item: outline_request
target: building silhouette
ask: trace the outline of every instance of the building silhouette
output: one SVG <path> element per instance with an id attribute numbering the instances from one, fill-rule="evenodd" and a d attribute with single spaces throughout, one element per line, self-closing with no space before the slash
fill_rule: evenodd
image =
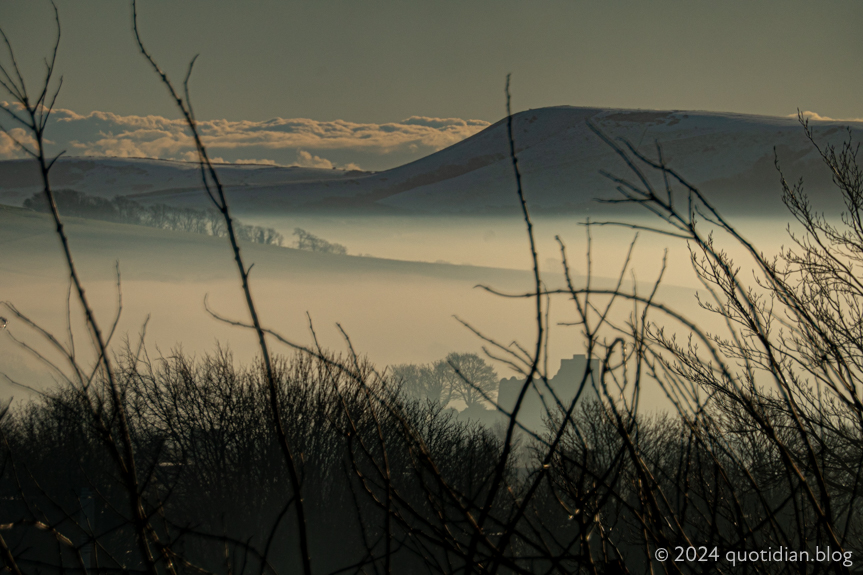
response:
<path id="1" fill-rule="evenodd" d="M 539 434 L 544 432 L 546 428 L 545 422 L 550 413 L 555 414 L 560 410 L 559 404 L 568 409 L 573 399 L 578 395 L 578 404 L 599 400 L 599 395 L 593 379 L 598 370 L 598 363 L 596 359 L 591 360 L 591 374 L 587 374 L 588 363 L 585 355 L 573 355 L 572 359 L 563 359 L 556 374 L 548 380 L 548 385 L 537 377 L 526 393 L 517 417 L 518 422 L 530 431 Z M 519 376 L 500 380 L 497 402 L 499 406 L 510 414 L 514 408 L 525 381 L 524 377 Z"/>

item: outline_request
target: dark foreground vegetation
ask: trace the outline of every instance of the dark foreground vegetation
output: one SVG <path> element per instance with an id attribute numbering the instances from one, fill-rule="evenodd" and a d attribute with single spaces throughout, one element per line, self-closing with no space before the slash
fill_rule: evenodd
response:
<path id="1" fill-rule="evenodd" d="M 676 417 L 617 419 L 614 410 L 592 402 L 576 410 L 560 435 L 562 413 L 554 413 L 546 435 L 524 439 L 502 472 L 502 488 L 488 501 L 503 445 L 501 436 L 481 426 L 456 422 L 437 402 L 401 399 L 396 382 L 377 377 L 369 364 L 358 363 L 350 374 L 332 367 L 349 358 L 328 357 L 326 361 L 303 354 L 273 360 L 285 433 L 298 456 L 311 554 L 318 572 L 372 572 L 388 563 L 392 573 L 462 572 L 478 518 L 487 509 L 487 532 L 477 543 L 476 566 L 498 565 L 500 572 L 609 572 L 610 563 L 637 573 L 647 570 L 646 546 L 659 534 L 665 546 L 696 544 L 723 550 L 786 546 L 796 550 L 819 535 L 818 519 L 802 492 L 789 500 L 796 482 L 756 421 L 733 401 L 718 401 L 710 411 L 716 427 L 697 431 Z M 197 359 L 178 354 L 153 361 L 128 349 L 116 367 L 149 523 L 168 553 L 158 564 L 173 561 L 178 572 L 290 573 L 298 563 L 296 525 L 287 518 L 293 497 L 277 439 L 268 419 L 270 402 L 264 366 L 237 366 L 225 350 Z M 98 566 L 101 573 L 143 570 L 125 490 L 105 446 L 122 432 L 109 418 L 110 399 L 94 392 L 86 396 L 68 386 L 10 411 L 2 421 L 3 474 L 0 486 L 5 542 L 22 570 L 44 572 Z M 751 403 L 782 432 L 785 448 L 806 478 L 824 473 L 839 524 L 850 527 L 843 540 L 858 542 L 860 521 L 852 516 L 860 457 L 860 436 L 843 427 L 838 405 L 820 420 L 839 419 L 819 436 L 819 468 L 807 464 L 807 447 L 796 438 L 787 405 L 779 398 L 763 396 Z M 493 551 L 505 534 L 511 540 L 500 557 Z"/>
<path id="2" fill-rule="evenodd" d="M 840 223 L 818 214 L 800 184 L 790 186 L 778 170 L 783 199 L 799 231 L 776 259 L 765 259 L 687 180 L 663 163 L 661 147 L 651 156 L 594 128 L 628 165 L 629 175 L 609 175 L 623 202 L 642 206 L 657 216 L 657 227 L 629 226 L 689 242 L 694 269 L 703 283 L 702 306 L 725 321 L 725 332 L 710 335 L 648 294 L 625 289 L 631 251 L 615 289 L 591 288 L 591 251 L 587 250 L 583 285 L 573 283 L 564 243 L 559 252 L 567 288 L 549 291 L 542 279 L 515 150 L 513 116 L 507 118 L 514 177 L 533 263 L 534 290 L 497 296 L 529 299 L 536 308 L 531 344 L 501 344 L 471 325 L 489 357 L 521 374 L 523 382 L 503 427 L 495 430 L 455 421 L 438 401 L 403 392 L 402 379 L 379 372 L 358 357 L 345 333 L 346 354 L 338 357 L 316 345 L 302 346 L 268 327 L 257 311 L 237 229 L 218 176 L 200 139 L 186 86 L 178 92 L 142 43 L 134 17 L 137 45 L 177 104 L 197 145 L 205 191 L 225 225 L 249 319 L 213 318 L 247 329 L 259 341 L 260 359 L 255 365 L 237 366 L 225 350 L 196 360 L 180 354 L 150 359 L 142 343 L 111 351 L 112 332 L 95 317 L 75 265 L 48 176 L 53 160 L 43 151 L 44 131 L 57 89 L 51 87 L 56 46 L 40 93 L 29 94 L 13 59 L 0 73 L 14 103 L 1 108 L 33 136 L 19 145 L 40 165 L 46 202 L 64 253 L 71 283 L 69 322 L 84 321 L 92 347 L 44 331 L 8 301 L 3 335 L 43 358 L 62 384 L 32 403 L 4 409 L 0 422 L 0 560 L 11 573 L 360 573 L 848 573 L 861 570 L 863 461 L 863 177 L 856 145 L 822 146 L 805 121 L 802 126 L 821 155 L 847 208 Z M 553 297 L 570 306 L 586 357 L 579 393 L 563 403 L 549 384 L 547 349 Z M 545 408 L 546 427 L 540 434 L 521 429 L 521 407 L 537 392 Z M 664 392 L 673 407 L 667 416 L 646 417 L 639 408 L 641 395 Z M 464 402 L 491 402 L 480 379 L 448 362 L 470 391 Z M 743 249 L 747 262 L 734 263 L 721 243 Z M 286 359 L 272 353 L 271 345 L 285 345 L 293 353 Z M 589 390 L 599 401 L 579 401 Z"/>

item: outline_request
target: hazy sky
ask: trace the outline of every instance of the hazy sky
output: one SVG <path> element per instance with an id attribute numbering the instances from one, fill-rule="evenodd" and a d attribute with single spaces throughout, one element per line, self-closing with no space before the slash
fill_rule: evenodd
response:
<path id="1" fill-rule="evenodd" d="M 863 19 L 863 2 L 853 1 L 601 1 L 558 0 L 315 1 L 141 0 L 139 7 L 141 31 L 154 56 L 179 83 L 192 56 L 201 53 L 191 85 L 199 119 L 260 122 L 275 118 L 377 125 L 401 125 L 411 117 L 476 120 L 475 130 L 504 116 L 503 87 L 506 73 L 512 72 L 515 110 L 565 104 L 605 107 L 687 109 L 789 115 L 799 108 L 835 118 L 863 118 L 863 75 L 858 70 L 863 41 L 858 28 Z M 138 52 L 131 34 L 131 3 L 118 0 L 57 0 L 63 29 L 59 67 L 65 82 L 58 106 L 86 116 L 94 111 L 130 116 L 178 117 L 166 92 Z M 42 0 L 0 0 L 0 21 L 29 73 L 36 75 L 52 40 L 50 5 Z M 349 155 L 333 163 L 348 165 Z"/>

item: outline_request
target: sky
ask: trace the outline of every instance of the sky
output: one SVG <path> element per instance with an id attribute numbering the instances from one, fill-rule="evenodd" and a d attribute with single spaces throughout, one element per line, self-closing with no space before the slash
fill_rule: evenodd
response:
<path id="1" fill-rule="evenodd" d="M 504 81 L 511 72 L 514 110 L 564 105 L 622 108 L 703 110 L 787 116 L 801 109 L 834 118 L 863 118 L 863 77 L 858 70 L 863 49 L 863 3 L 856 1 L 714 1 L 460 0 L 456 1 L 348 0 L 290 1 L 262 0 L 141 0 L 138 6 L 140 30 L 155 59 L 180 84 L 192 57 L 199 53 L 190 87 L 198 118 L 210 123 L 214 155 L 225 160 L 380 170 L 416 159 L 468 136 L 505 116 Z M 65 81 L 56 105 L 63 110 L 47 137 L 73 154 L 186 158 L 190 149 L 169 96 L 137 49 L 131 30 L 131 3 L 118 0 L 57 0 L 63 32 L 57 69 Z M 42 0 L 0 0 L 0 21 L 31 84 L 36 84 L 55 32 L 50 4 Z M 0 157 L 16 156 L 10 140 L 0 138 Z"/>

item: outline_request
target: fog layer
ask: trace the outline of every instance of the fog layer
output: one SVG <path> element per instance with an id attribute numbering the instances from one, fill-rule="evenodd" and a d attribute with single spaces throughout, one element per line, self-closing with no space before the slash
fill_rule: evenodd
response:
<path id="1" fill-rule="evenodd" d="M 349 247 L 345 256 L 250 244 L 241 247 L 248 263 L 254 263 L 251 286 L 265 324 L 297 343 L 311 346 L 310 317 L 323 347 L 348 350 L 337 323 L 347 332 L 355 349 L 383 369 L 387 364 L 434 361 L 453 351 L 481 352 L 485 342 L 455 319 L 455 315 L 507 347 L 513 340 L 529 347 L 536 333 L 533 302 L 528 299 L 505 299 L 476 287 L 481 284 L 509 293 L 527 293 L 533 289 L 530 252 L 523 222 L 517 218 L 346 218 L 310 217 L 246 218 L 245 222 L 274 226 L 288 237 L 296 226 Z M 258 349 L 253 333 L 215 320 L 205 309 L 205 297 L 215 312 L 240 322 L 248 319 L 232 254 L 225 239 L 67 217 L 66 228 L 87 292 L 104 330 L 109 329 L 118 308 L 116 262 L 121 274 L 122 312 L 113 341 L 113 350 L 121 350 L 125 337 L 135 347 L 146 325 L 146 349 L 152 356 L 169 355 L 177 347 L 201 355 L 218 345 L 229 347 L 239 358 L 252 359 Z M 0 297 L 62 339 L 66 337 L 68 275 L 59 243 L 48 217 L 21 209 L 0 208 Z M 658 299 L 710 327 L 710 319 L 697 308 L 694 288 L 700 287 L 692 274 L 687 247 L 671 237 L 640 233 L 623 286 L 631 290 L 635 278 L 638 291 L 646 295 L 661 271 L 667 246 L 666 269 Z M 587 267 L 587 228 L 570 218 L 544 218 L 536 226 L 540 266 L 549 289 L 564 287 L 558 234 L 567 247 L 571 274 L 577 287 L 583 286 Z M 9 326 L 0 341 L 0 370 L 18 382 L 38 388 L 49 384 L 57 376 L 12 341 L 11 334 L 58 361 L 36 334 L 11 317 Z M 594 287 L 612 287 L 636 233 L 623 227 L 591 226 Z M 580 326 L 559 326 L 575 317 L 567 297 L 552 299 L 549 371 L 553 376 L 561 360 L 584 352 Z M 742 226 L 756 244 L 778 249 L 782 232 L 781 221 L 750 221 Z M 86 349 L 87 336 L 82 327 L 80 310 L 73 305 L 71 317 L 78 350 Z M 25 397 L 30 393 L 0 376 L 3 396 Z M 615 316 L 623 326 L 632 307 L 622 306 Z M 503 364 L 494 364 L 502 378 L 515 374 Z"/>

